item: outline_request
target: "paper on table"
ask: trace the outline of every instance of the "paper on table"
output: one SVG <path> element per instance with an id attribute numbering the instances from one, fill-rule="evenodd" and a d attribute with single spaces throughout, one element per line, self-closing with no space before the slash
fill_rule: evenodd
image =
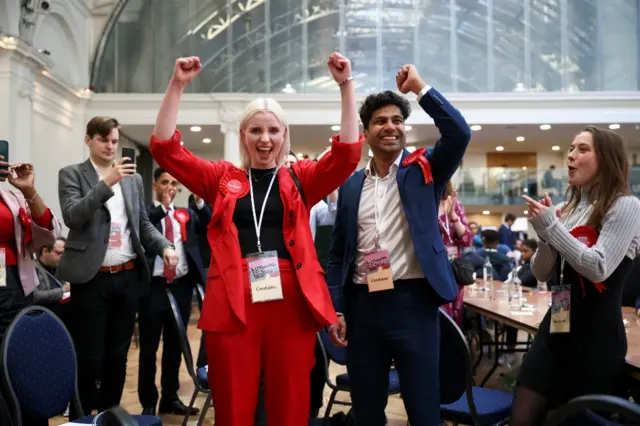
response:
<path id="1" fill-rule="evenodd" d="M 59 426 L 88 426 L 85 424 L 83 424 L 71 422 L 70 423 L 66 423 Z"/>
<path id="2" fill-rule="evenodd" d="M 511 311 L 511 315 L 524 316 L 533 316 L 534 312 L 530 311 Z"/>

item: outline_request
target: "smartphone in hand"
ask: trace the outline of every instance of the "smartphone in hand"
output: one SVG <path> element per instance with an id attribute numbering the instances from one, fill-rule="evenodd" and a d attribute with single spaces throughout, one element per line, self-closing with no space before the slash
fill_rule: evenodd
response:
<path id="1" fill-rule="evenodd" d="M 136 162 L 136 153 L 135 149 L 129 148 L 122 148 L 122 158 L 128 157 L 130 160 L 127 161 L 123 164 L 135 164 Z"/>

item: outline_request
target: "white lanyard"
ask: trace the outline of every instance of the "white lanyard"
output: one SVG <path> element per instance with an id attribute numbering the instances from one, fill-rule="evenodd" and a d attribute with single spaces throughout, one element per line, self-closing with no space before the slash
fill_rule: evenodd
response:
<path id="1" fill-rule="evenodd" d="M 450 228 L 449 217 L 448 219 L 448 215 L 445 211 L 444 216 L 445 214 L 445 222 L 443 226 L 445 231 L 448 238 L 448 243 L 449 243 L 453 242 L 451 238 Z"/>
<path id="2" fill-rule="evenodd" d="M 388 181 L 385 185 L 383 196 L 378 200 L 378 185 L 380 178 L 376 176 L 374 182 L 375 182 L 374 189 L 375 193 L 374 204 L 375 232 L 376 230 L 375 240 L 376 248 L 380 249 L 379 239 L 380 237 L 380 223 L 381 219 L 380 218 L 381 214 L 378 211 L 378 201 L 383 201 L 386 195 L 389 186 Z M 389 173 L 384 179 L 390 178 L 391 174 Z"/>
<path id="3" fill-rule="evenodd" d="M 585 209 L 585 210 L 578 219 L 571 227 L 583 223 L 585 219 L 592 211 L 593 205 L 591 205 Z M 560 281 L 560 285 L 564 285 L 564 275 L 563 277 L 565 260 L 561 253 L 560 255 L 561 259 Z M 569 226 L 570 220 L 575 212 L 575 210 L 565 219 L 564 224 L 568 231 L 570 231 Z"/>
<path id="4" fill-rule="evenodd" d="M 259 219 L 257 218 L 255 205 L 253 189 L 251 173 L 251 168 L 248 173 L 249 176 L 251 201 L 253 216 L 257 239 L 257 246 L 259 253 L 262 253 L 261 246 L 260 238 L 261 226 L 267 201 L 274 182 L 278 172 L 279 168 L 276 168 L 266 193 L 263 201 Z"/>

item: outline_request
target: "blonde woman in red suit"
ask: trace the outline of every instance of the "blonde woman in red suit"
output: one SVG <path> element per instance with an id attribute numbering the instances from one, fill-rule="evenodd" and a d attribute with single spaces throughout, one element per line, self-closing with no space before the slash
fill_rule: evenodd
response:
<path id="1" fill-rule="evenodd" d="M 200 159 L 181 146 L 176 124 L 179 104 L 184 88 L 200 72 L 201 64 L 198 57 L 178 59 L 158 116 L 149 149 L 157 163 L 188 188 L 213 206 L 213 216 L 207 232 L 212 254 L 203 311 L 198 326 L 205 331 L 209 368 L 209 378 L 215 409 L 215 426 L 253 426 L 261 374 L 264 380 L 267 424 L 281 426 L 299 426 L 308 424 L 310 398 L 309 379 L 314 360 L 315 332 L 322 327 L 338 322 L 317 257 L 308 222 L 310 208 L 342 184 L 356 168 L 360 158 L 362 142 L 359 136 L 355 93 L 350 61 L 336 52 L 328 60 L 329 71 L 340 88 L 342 104 L 341 134 L 333 138 L 331 151 L 318 162 L 307 160 L 298 161 L 289 169 L 282 166 L 290 149 L 289 128 L 281 107 L 274 99 L 256 99 L 246 107 L 239 128 L 242 165 L 238 167 L 226 161 L 212 162 Z M 303 200 L 296 186 L 295 177 L 299 180 L 304 196 Z"/>

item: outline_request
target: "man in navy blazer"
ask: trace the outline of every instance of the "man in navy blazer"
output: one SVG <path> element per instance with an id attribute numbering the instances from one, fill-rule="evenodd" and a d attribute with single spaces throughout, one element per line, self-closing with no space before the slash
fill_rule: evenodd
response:
<path id="1" fill-rule="evenodd" d="M 441 425 L 439 399 L 439 338 L 438 307 L 454 299 L 458 291 L 440 233 L 438 221 L 439 201 L 447 183 L 461 162 L 471 136 L 469 127 L 460 113 L 439 92 L 425 84 L 413 65 L 406 65 L 396 74 L 398 89 L 404 94 L 411 92 L 417 95 L 419 104 L 432 118 L 442 135 L 429 155 L 423 148 L 411 153 L 406 150 L 405 121 L 410 113 L 409 101 L 390 91 L 370 95 L 359 110 L 365 137 L 374 155 L 365 168 L 354 173 L 340 189 L 327 274 L 327 280 L 340 321 L 329 329 L 334 344 L 346 346 L 348 374 L 351 382 L 353 410 L 356 423 L 371 426 L 384 426 L 390 366 L 393 360 L 399 376 L 404 404 L 412 426 Z"/>
<path id="2" fill-rule="evenodd" d="M 162 391 L 159 407 L 160 413 L 185 415 L 188 409 L 178 397 L 177 392 L 179 388 L 179 370 L 182 354 L 172 312 L 166 292 L 166 288 L 170 288 L 176 300 L 185 328 L 190 318 L 194 284 L 199 283 L 203 285 L 207 282 L 198 243 L 198 235 L 205 233 L 212 214 L 211 208 L 203 202 L 196 206 L 196 210 L 175 208 L 173 202 L 180 185 L 177 180 L 160 168 L 154 171 L 153 189 L 156 195 L 155 203 L 147 207 L 150 222 L 168 239 L 174 242 L 178 259 L 178 265 L 173 271 L 165 270 L 153 253 L 147 253 L 147 260 L 152 276 L 148 294 L 141 297 L 138 318 L 139 322 L 140 340 L 138 391 L 144 414 L 155 415 L 158 398 L 158 391 L 155 384 L 156 368 L 156 354 L 162 332 L 163 338 L 162 373 L 161 379 Z M 192 408 L 190 414 L 197 414 L 199 410 Z"/>

